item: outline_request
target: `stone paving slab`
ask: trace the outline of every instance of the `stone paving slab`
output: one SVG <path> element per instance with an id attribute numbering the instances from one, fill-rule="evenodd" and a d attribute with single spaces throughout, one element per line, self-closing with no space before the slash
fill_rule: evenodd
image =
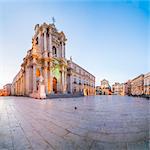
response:
<path id="1" fill-rule="evenodd" d="M 51 99 L 41 100 L 33 99 L 25 97 L 0 97 L 0 150 L 148 150 L 149 148 L 150 120 L 149 101 L 143 98 L 130 97 L 124 96 L 90 96 L 88 97 L 70 98 L 64 99 L 66 98 Z M 74 107 L 78 107 L 75 111 Z"/>

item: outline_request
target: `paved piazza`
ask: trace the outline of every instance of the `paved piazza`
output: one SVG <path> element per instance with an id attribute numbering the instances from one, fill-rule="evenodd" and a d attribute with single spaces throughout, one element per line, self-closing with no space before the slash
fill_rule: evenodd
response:
<path id="1" fill-rule="evenodd" d="M 45 100 L 42 101 L 29 98 L 21 97 L 0 97 L 0 150 L 4 150 L 8 149 L 13 150 L 24 150 L 28 149 L 39 150 L 83 150 L 127 150 L 147 150 L 149 146 L 149 109 L 149 101 L 145 99 L 141 98 L 117 96 L 90 96 L 88 97 L 76 98 Z"/>

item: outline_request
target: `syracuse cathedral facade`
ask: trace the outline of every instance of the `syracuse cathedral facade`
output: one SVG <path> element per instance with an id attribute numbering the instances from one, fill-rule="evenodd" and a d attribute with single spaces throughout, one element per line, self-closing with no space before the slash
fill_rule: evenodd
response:
<path id="1" fill-rule="evenodd" d="M 19 95 L 35 97 L 40 98 L 39 92 L 45 93 L 45 96 L 59 94 L 74 94 L 95 95 L 95 77 L 87 71 L 72 61 L 73 59 L 67 60 L 65 56 L 65 52 L 66 38 L 64 33 L 57 30 L 54 24 L 48 24 L 44 23 L 41 25 L 37 24 L 35 27 L 35 33 L 32 39 L 32 48 L 26 52 L 28 53 L 23 60 L 23 63 L 21 64 L 21 68 L 19 72 L 15 77 L 12 82 L 11 91 L 12 95 Z"/>

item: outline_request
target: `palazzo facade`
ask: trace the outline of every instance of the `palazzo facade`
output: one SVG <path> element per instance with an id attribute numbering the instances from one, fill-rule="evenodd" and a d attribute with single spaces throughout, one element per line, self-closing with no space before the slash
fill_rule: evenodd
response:
<path id="1" fill-rule="evenodd" d="M 125 94 L 125 87 L 124 83 L 120 83 L 116 82 L 116 83 L 112 85 L 112 91 L 114 95 L 120 95 L 124 96 Z"/>
<path id="2" fill-rule="evenodd" d="M 144 75 L 144 94 L 148 96 L 149 95 L 150 97 L 150 72 L 148 72 L 148 73 Z"/>
<path id="3" fill-rule="evenodd" d="M 15 77 L 12 82 L 11 91 L 12 95 L 23 95 L 30 96 L 30 94 L 34 94 L 38 92 L 39 82 L 42 77 L 45 87 L 45 91 L 46 95 L 53 94 L 59 94 L 57 93 L 65 94 L 69 93 L 73 94 L 78 93 L 84 93 L 84 95 L 95 95 L 95 77 L 87 71 L 78 65 L 71 60 L 73 59 L 67 60 L 65 56 L 65 46 L 67 40 L 64 33 L 57 30 L 54 24 L 48 24 L 44 23 L 41 25 L 37 24 L 35 27 L 35 33 L 32 39 L 32 48 L 26 52 L 28 53 L 23 60 L 23 63 L 21 64 L 21 68 L 19 72 Z"/>
<path id="4" fill-rule="evenodd" d="M 74 94 L 75 93 L 80 93 L 78 94 L 83 93 L 85 95 L 95 95 L 95 77 L 90 73 L 72 61 L 72 59 L 71 59 L 67 61 L 68 65 L 67 74 L 67 86 L 68 84 L 67 88 L 68 88 L 67 90 L 70 94 L 70 92 Z"/>
<path id="5" fill-rule="evenodd" d="M 134 96 L 139 96 L 144 94 L 144 74 L 142 74 L 137 77 L 133 79 L 132 78 L 131 85 L 131 94 Z"/>

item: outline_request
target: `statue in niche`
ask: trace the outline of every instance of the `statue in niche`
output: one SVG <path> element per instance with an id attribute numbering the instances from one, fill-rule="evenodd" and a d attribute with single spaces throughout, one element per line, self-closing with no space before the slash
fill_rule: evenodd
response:
<path id="1" fill-rule="evenodd" d="M 40 75 L 39 79 L 39 83 L 43 83 L 44 79 L 42 75 Z"/>
<path id="2" fill-rule="evenodd" d="M 39 98 L 43 98 L 41 99 L 46 98 L 45 87 L 44 83 L 44 79 L 42 75 L 40 75 L 39 80 L 38 88 L 38 92 Z"/>
<path id="3" fill-rule="evenodd" d="M 33 52 L 36 52 L 38 49 L 38 38 L 36 39 L 32 39 L 32 46 Z"/>

